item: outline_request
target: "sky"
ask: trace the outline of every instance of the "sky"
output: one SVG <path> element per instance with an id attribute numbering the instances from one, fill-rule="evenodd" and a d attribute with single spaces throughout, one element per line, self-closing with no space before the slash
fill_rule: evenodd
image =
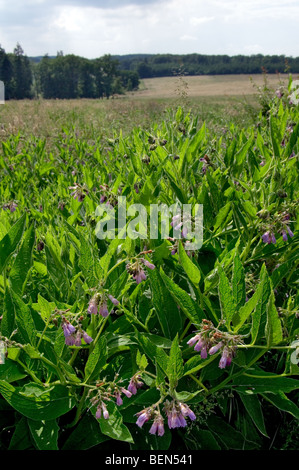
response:
<path id="1" fill-rule="evenodd" d="M 66 54 L 74 54 L 90 59 L 102 56 L 106 54 L 119 55 L 143 53 L 152 54 L 223 54 L 230 55 L 274 54 L 299 57 L 299 0 L 104 0 L 0 0 L 0 44 L 7 52 L 11 52 L 19 42 L 27 56 L 56 55 L 58 50 Z"/>

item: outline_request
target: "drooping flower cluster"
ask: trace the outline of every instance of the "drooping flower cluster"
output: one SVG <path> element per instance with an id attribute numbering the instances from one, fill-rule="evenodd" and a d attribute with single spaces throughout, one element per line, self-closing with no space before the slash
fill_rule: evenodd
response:
<path id="1" fill-rule="evenodd" d="M 193 420 L 197 419 L 195 415 L 188 405 L 177 400 L 178 399 L 173 399 L 172 401 L 166 400 L 164 404 L 163 411 L 165 412 L 169 429 L 172 429 L 187 426 L 187 422 L 186 418 Z M 153 420 L 153 423 L 149 431 L 150 434 L 156 434 L 159 436 L 163 436 L 165 431 L 164 426 L 164 419 L 159 409 L 158 403 L 146 408 L 142 410 L 136 414 L 137 418 L 136 424 L 141 428 L 147 421 Z"/>
<path id="2" fill-rule="evenodd" d="M 276 244 L 277 240 L 275 234 L 279 233 L 282 237 L 284 242 L 288 242 L 288 235 L 291 239 L 294 235 L 290 227 L 290 214 L 286 211 L 282 211 L 284 212 L 277 213 L 269 223 L 265 226 L 263 226 L 264 233 L 262 235 L 262 241 L 267 244 Z M 267 210 L 262 210 L 257 214 L 260 218 L 265 219 L 269 218 L 269 214 Z"/>
<path id="3" fill-rule="evenodd" d="M 93 340 L 81 327 L 80 324 L 77 328 L 71 324 L 68 320 L 63 317 L 62 320 L 62 327 L 65 338 L 65 344 L 71 346 L 81 346 L 82 342 L 82 338 L 86 344 L 90 344 Z"/>
<path id="4" fill-rule="evenodd" d="M 145 272 L 142 266 L 146 266 L 147 268 L 152 270 L 155 269 L 155 265 L 151 263 L 147 260 L 143 258 L 137 258 L 135 262 L 126 264 L 126 268 L 128 272 L 133 278 L 136 282 L 138 284 L 147 279 L 146 273 Z"/>
<path id="5" fill-rule="evenodd" d="M 73 189 L 74 191 L 70 194 L 73 198 L 79 200 L 77 201 L 82 202 L 85 198 L 88 193 L 88 191 L 86 187 L 81 185 L 77 183 L 76 182 L 74 186 L 70 186 L 69 189 Z"/>
<path id="6" fill-rule="evenodd" d="M 108 298 L 112 303 L 112 304 L 116 306 L 119 305 L 119 301 L 110 294 L 106 294 L 108 293 L 104 292 L 99 292 L 95 294 L 94 294 L 89 303 L 88 310 L 87 310 L 89 314 L 96 314 L 98 313 L 105 318 L 109 315 L 108 304 Z"/>
<path id="7" fill-rule="evenodd" d="M 16 210 L 18 206 L 16 202 L 15 201 L 11 201 L 9 202 L 4 204 L 2 207 L 4 210 L 8 210 L 9 209 L 12 214 Z"/>
<path id="8" fill-rule="evenodd" d="M 242 343 L 241 337 L 238 335 L 232 335 L 226 332 L 223 332 L 216 328 L 211 321 L 204 319 L 202 322 L 200 331 L 195 334 L 187 343 L 190 347 L 194 346 L 194 350 L 201 353 L 201 358 L 206 359 L 210 355 L 216 354 L 219 351 L 221 351 L 221 357 L 219 363 L 219 367 L 222 369 L 230 365 L 237 349 L 238 344 Z"/>
<path id="9" fill-rule="evenodd" d="M 124 395 L 128 398 L 131 398 L 132 393 L 129 389 L 129 387 L 125 388 L 122 384 L 122 379 L 118 379 L 119 375 L 117 374 L 112 382 L 106 382 L 105 380 L 102 382 L 98 382 L 97 385 L 96 395 L 91 398 L 90 401 L 92 406 L 96 406 L 96 418 L 99 419 L 102 417 L 105 419 L 109 419 L 109 413 L 107 409 L 107 402 L 114 401 L 117 406 L 121 406 L 123 404 L 123 400 L 122 395 Z M 93 393 L 92 389 L 89 393 Z"/>
<path id="10" fill-rule="evenodd" d="M 128 387 L 128 391 L 132 394 L 134 395 L 138 392 L 136 391 L 143 386 L 143 382 L 139 379 L 141 379 L 141 376 L 138 374 L 140 373 L 136 373 L 130 380 Z"/>

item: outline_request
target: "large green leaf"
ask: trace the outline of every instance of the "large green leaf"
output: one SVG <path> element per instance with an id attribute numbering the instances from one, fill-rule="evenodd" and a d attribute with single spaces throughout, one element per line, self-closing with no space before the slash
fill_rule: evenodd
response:
<path id="1" fill-rule="evenodd" d="M 101 337 L 92 349 L 85 366 L 85 381 L 88 382 L 98 379 L 103 368 L 106 363 L 107 355 L 107 345 L 105 337 Z"/>
<path id="2" fill-rule="evenodd" d="M 13 265 L 9 274 L 9 278 L 11 283 L 12 288 L 17 294 L 21 296 L 23 294 L 24 288 L 30 269 L 32 266 L 32 255 L 35 239 L 35 234 L 34 227 L 35 226 L 31 225 L 24 235 L 21 247 L 16 257 Z"/>
<path id="3" fill-rule="evenodd" d="M 161 267 L 160 273 L 163 280 L 170 293 L 173 297 L 184 313 L 189 320 L 196 325 L 199 325 L 204 317 L 204 315 L 201 309 L 197 304 L 190 296 L 186 291 L 181 288 L 171 279 L 165 274 Z"/>
<path id="4" fill-rule="evenodd" d="M 39 421 L 46 420 L 52 420 L 63 415 L 72 409 L 75 404 L 74 398 L 70 396 L 68 389 L 60 385 L 53 386 L 48 392 L 45 388 L 45 393 L 39 396 L 26 396 L 20 393 L 21 389 L 13 386 L 2 380 L 0 380 L 0 392 L 4 399 L 17 411 L 23 415 L 33 420 Z"/>
<path id="5" fill-rule="evenodd" d="M 179 253 L 179 258 L 183 268 L 191 282 L 195 285 L 198 286 L 199 283 L 201 279 L 201 275 L 200 271 L 197 267 L 191 260 L 186 253 L 181 241 L 179 243 L 178 255 Z"/>
<path id="6" fill-rule="evenodd" d="M 222 317 L 226 324 L 228 328 L 236 312 L 236 306 L 229 281 L 225 274 L 221 268 L 219 275 L 219 292 L 220 302 L 222 313 Z"/>
<path id="7" fill-rule="evenodd" d="M 178 309 L 177 304 L 168 290 L 165 285 L 158 270 L 154 269 L 155 270 L 148 270 L 148 274 L 150 281 L 152 290 L 153 304 L 157 313 L 157 316 L 163 332 L 164 336 L 171 339 L 174 338 L 177 333 L 181 329 L 182 325 L 182 320 L 181 315 Z"/>
<path id="8" fill-rule="evenodd" d="M 21 240 L 23 233 L 25 225 L 26 218 L 26 214 L 23 215 L 11 228 L 8 232 L 2 239 L 0 242 L 0 275 L 3 270 L 8 260 L 11 255 L 16 249 Z"/>
<path id="9" fill-rule="evenodd" d="M 177 385 L 179 380 L 182 376 L 184 372 L 184 368 L 182 356 L 182 353 L 179 346 L 178 334 L 173 341 L 170 351 L 169 357 L 169 361 L 167 367 L 167 375 L 169 379 L 169 383 L 171 388 L 175 388 Z"/>
<path id="10" fill-rule="evenodd" d="M 56 420 L 46 420 L 48 421 L 43 420 L 39 421 L 28 419 L 28 423 L 31 434 L 34 441 L 38 450 L 58 450 L 58 435 L 59 427 L 57 424 Z"/>

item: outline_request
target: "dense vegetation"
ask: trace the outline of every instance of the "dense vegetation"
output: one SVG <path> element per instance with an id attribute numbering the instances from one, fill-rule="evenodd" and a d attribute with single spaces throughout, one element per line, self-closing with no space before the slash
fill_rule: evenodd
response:
<path id="1" fill-rule="evenodd" d="M 259 54 L 248 56 L 238 55 L 234 56 L 222 55 L 206 55 L 193 53 L 195 54 L 178 55 L 170 54 L 137 54 L 118 56 L 114 56 L 118 61 L 122 69 L 130 71 L 137 71 L 140 78 L 147 78 L 167 76 L 173 76 L 174 73 L 178 73 L 181 69 L 188 75 L 210 75 L 233 74 L 260 74 L 263 70 L 269 73 L 283 73 L 287 71 L 294 73 L 299 73 L 299 58 L 287 57 L 283 55 L 279 55 L 266 56 Z"/>
<path id="2" fill-rule="evenodd" d="M 66 114 L 64 124 L 55 135 L 48 133 L 44 139 L 31 133 L 4 134 L 0 155 L 0 325 L 2 361 L 0 368 L 0 450 L 29 449 L 88 449 L 117 451 L 124 449 L 221 450 L 298 449 L 299 396 L 298 391 L 298 194 L 299 108 L 292 94 L 290 85 L 267 97 L 254 123 L 246 126 L 231 122 L 227 112 L 220 126 L 204 121 L 183 106 L 164 112 L 162 120 L 145 127 L 136 124 L 132 129 L 115 130 L 112 123 L 103 133 L 100 125 L 86 129 L 73 126 Z M 97 231 L 101 216 L 96 208 L 107 203 L 118 213 L 118 196 L 125 196 L 128 210 L 133 203 L 141 203 L 149 215 L 152 204 L 203 204 L 203 246 L 193 253 L 188 250 L 189 236 L 183 228 L 180 240 L 172 238 L 180 219 L 169 219 L 170 238 L 145 238 L 122 237 L 116 226 L 116 238 L 98 238 Z M 106 102 L 106 126 L 111 103 Z M 135 214 L 129 214 L 128 223 L 134 223 Z"/>
<path id="3" fill-rule="evenodd" d="M 183 73 L 189 75 L 250 74 L 259 74 L 263 71 L 269 73 L 299 72 L 299 58 L 286 57 L 282 55 L 264 56 L 260 54 L 249 56 L 206 55 L 196 54 L 179 55 L 165 54 L 137 54 L 118 56 L 107 55 L 91 60 L 71 54 L 64 56 L 62 51 L 58 52 L 56 57 L 49 57 L 46 53 L 44 57 L 28 58 L 18 43 L 13 53 L 6 53 L 4 49 L 0 47 L 0 78 L 5 84 L 6 99 L 18 99 L 42 97 L 46 99 L 52 99 L 101 98 L 138 89 L 140 79 L 146 78 L 170 76 Z"/>
<path id="4" fill-rule="evenodd" d="M 62 99 L 91 98 L 108 98 L 113 94 L 118 94 L 137 89 L 139 84 L 138 73 L 119 69 L 117 61 L 112 59 L 109 55 L 93 60 L 89 60 L 73 55 L 64 56 L 62 52 L 58 52 L 57 57 L 50 59 L 46 54 L 37 65 L 24 54 L 22 47 L 18 44 L 14 50 L 13 54 L 7 53 L 0 46 L 0 79 L 5 83 L 5 100 L 43 97 L 47 99 L 57 98 Z"/>

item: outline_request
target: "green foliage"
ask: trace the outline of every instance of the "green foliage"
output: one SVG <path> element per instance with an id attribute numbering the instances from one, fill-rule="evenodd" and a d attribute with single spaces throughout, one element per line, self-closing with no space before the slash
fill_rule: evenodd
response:
<path id="1" fill-rule="evenodd" d="M 188 450 L 269 449 L 276 435 L 276 424 L 271 418 L 297 421 L 299 416 L 297 346 L 299 330 L 298 309 L 298 177 L 298 106 L 274 96 L 269 104 L 269 116 L 260 115 L 258 125 L 243 127 L 232 124 L 224 135 L 199 122 L 198 117 L 180 107 L 169 113 L 160 126 L 153 124 L 150 130 L 137 127 L 131 132 L 98 137 L 91 143 L 66 124 L 49 146 L 33 136 L 12 135 L 3 140 L 0 155 L 0 340 L 5 349 L 4 364 L 0 364 L 0 408 L 10 418 L 1 417 L 3 442 L 0 449 L 101 449 L 103 445 L 113 447 L 118 440 L 129 449 L 165 450 L 180 447 Z M 204 204 L 203 247 L 195 251 L 188 250 L 187 235 L 175 241 L 169 218 L 169 237 L 163 239 L 160 225 L 156 237 L 123 237 L 123 230 L 116 225 L 114 239 L 97 238 L 98 206 L 109 203 L 117 215 L 122 211 L 117 196 L 126 196 L 127 207 L 141 203 L 149 217 L 152 204 L 171 206 L 175 203 Z M 175 414 L 180 414 L 187 424 L 174 434 Z M 164 418 L 164 435 L 150 434 L 151 426 L 159 425 Z M 134 221 L 134 215 L 128 214 L 127 226 Z M 110 58 L 106 58 L 105 66 L 114 68 Z M 46 70 L 48 58 L 40 64 Z M 56 64 L 64 62 L 59 55 Z"/>

